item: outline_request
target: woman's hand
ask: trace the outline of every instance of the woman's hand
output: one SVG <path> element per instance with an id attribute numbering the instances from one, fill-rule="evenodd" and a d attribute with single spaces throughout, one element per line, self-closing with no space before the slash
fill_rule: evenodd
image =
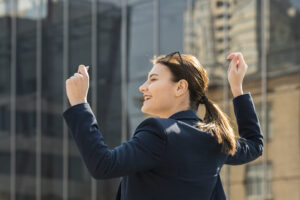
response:
<path id="1" fill-rule="evenodd" d="M 248 66 L 245 62 L 245 61 L 241 52 L 235 52 L 237 53 L 232 53 L 229 55 L 228 55 L 227 59 L 232 59 L 229 65 L 227 73 L 228 73 L 228 79 L 231 89 L 233 96 L 235 97 L 243 94 L 243 92 L 242 83 L 247 70 Z"/>
<path id="2" fill-rule="evenodd" d="M 78 73 L 75 73 L 73 76 L 66 80 L 66 90 L 67 96 L 72 107 L 73 106 L 82 103 L 87 103 L 87 97 L 89 86 L 89 75 L 87 71 L 89 67 L 83 66 L 85 65 L 80 65 L 78 68 Z"/>

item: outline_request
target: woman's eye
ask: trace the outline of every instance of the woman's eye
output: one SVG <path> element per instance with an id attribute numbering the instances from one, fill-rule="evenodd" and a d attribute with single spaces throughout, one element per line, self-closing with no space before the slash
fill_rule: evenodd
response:
<path id="1" fill-rule="evenodd" d="M 150 81 L 155 81 L 157 79 L 150 79 Z"/>

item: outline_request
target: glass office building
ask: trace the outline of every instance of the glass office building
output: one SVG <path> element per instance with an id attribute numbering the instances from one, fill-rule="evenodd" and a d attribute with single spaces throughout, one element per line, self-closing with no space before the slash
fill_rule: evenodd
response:
<path id="1" fill-rule="evenodd" d="M 91 82 L 88 99 L 97 118 L 100 129 L 108 146 L 112 148 L 131 138 L 137 126 L 146 116 L 140 112 L 142 94 L 137 89 L 145 80 L 152 66 L 149 60 L 153 55 L 166 54 L 176 51 L 194 54 L 209 73 L 210 85 L 207 95 L 221 106 L 232 119 L 236 127 L 231 101 L 232 97 L 228 86 L 226 73 L 228 64 L 225 59 L 230 52 L 241 51 L 249 67 L 244 83 L 244 92 L 251 92 L 262 127 L 265 138 L 264 154 L 259 159 L 241 166 L 224 166 L 221 173 L 224 188 L 228 199 L 235 200 L 286 199 L 299 200 L 300 196 L 300 22 L 300 2 L 296 0 L 159 0 L 0 0 L 0 200 L 30 200 L 34 199 L 57 200 L 115 199 L 116 193 L 120 179 L 94 180 L 89 174 L 81 159 L 77 148 L 62 118 L 62 112 L 69 107 L 65 92 L 65 80 L 75 73 L 79 64 L 92 66 L 90 73 Z M 200 106 L 198 115 L 203 116 L 204 109 Z"/>

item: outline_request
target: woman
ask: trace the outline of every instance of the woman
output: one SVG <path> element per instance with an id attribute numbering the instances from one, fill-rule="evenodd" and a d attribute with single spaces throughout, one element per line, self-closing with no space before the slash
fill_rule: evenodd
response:
<path id="1" fill-rule="evenodd" d="M 119 189 L 117 199 L 128 200 L 183 200 L 193 200 L 226 199 L 220 178 L 220 170 L 224 164 L 238 165 L 250 162 L 263 154 L 263 138 L 250 93 L 243 94 L 242 83 L 247 70 L 247 66 L 241 53 L 232 53 L 227 57 L 231 60 L 228 70 L 228 78 L 232 93 L 234 97 L 233 104 L 239 130 L 239 135 L 244 138 L 236 138 L 228 119 L 218 106 L 206 97 L 205 93 L 208 86 L 208 77 L 205 70 L 194 56 L 188 55 L 181 55 L 177 52 L 165 56 L 161 56 L 153 58 L 153 66 L 146 81 L 139 89 L 143 94 L 144 100 L 141 112 L 156 116 L 144 120 L 137 128 L 132 139 L 113 149 L 108 149 L 104 142 L 95 117 L 87 101 L 87 96 L 89 84 L 88 68 L 81 64 L 76 74 L 66 81 L 66 90 L 71 107 L 63 115 L 65 119 L 87 167 L 92 176 L 97 179 L 104 179 L 123 176 Z M 204 104 L 206 111 L 204 119 L 200 119 L 196 114 L 199 104 Z"/>

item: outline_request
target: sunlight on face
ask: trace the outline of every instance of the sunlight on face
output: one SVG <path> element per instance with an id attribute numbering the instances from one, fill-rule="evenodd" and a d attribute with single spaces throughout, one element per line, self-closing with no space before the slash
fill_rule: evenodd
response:
<path id="1" fill-rule="evenodd" d="M 171 72 L 167 67 L 162 64 L 158 63 L 159 64 L 155 64 L 149 73 L 148 78 L 139 88 L 140 92 L 142 92 L 144 96 L 144 101 L 141 110 L 144 113 L 156 116 L 161 116 L 163 113 L 168 111 L 174 104 L 175 96 L 174 91 L 175 93 L 175 83 L 171 81 L 172 76 Z"/>

